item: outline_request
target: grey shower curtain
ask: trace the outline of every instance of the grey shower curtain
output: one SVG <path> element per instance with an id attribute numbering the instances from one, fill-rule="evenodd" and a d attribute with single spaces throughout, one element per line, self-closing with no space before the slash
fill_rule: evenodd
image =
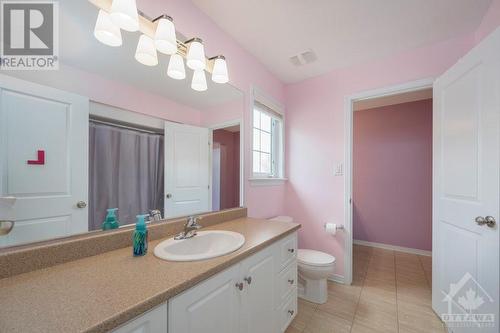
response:
<path id="1" fill-rule="evenodd" d="M 121 225 L 134 223 L 136 215 L 149 213 L 151 209 L 160 209 L 163 213 L 164 175 L 164 137 L 159 134 L 152 134 L 90 122 L 89 173 L 89 230 L 99 230 L 106 215 L 106 208 L 119 208 L 118 217 Z"/>

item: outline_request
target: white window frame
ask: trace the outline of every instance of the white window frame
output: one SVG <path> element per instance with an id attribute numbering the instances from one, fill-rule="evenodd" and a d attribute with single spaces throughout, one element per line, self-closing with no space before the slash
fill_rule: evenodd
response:
<path id="1" fill-rule="evenodd" d="M 251 175 L 250 182 L 254 185 L 278 185 L 287 180 L 285 177 L 285 155 L 284 151 L 285 139 L 285 117 L 282 106 L 278 103 L 263 94 L 258 90 L 254 88 L 253 93 L 253 98 L 251 104 L 251 145 L 250 150 L 251 164 Z M 253 140 L 254 124 L 254 112 L 255 108 L 271 117 L 272 121 L 271 134 L 271 173 L 254 173 L 253 166 L 254 144 Z M 277 123 L 280 123 L 279 134 L 275 134 Z"/>

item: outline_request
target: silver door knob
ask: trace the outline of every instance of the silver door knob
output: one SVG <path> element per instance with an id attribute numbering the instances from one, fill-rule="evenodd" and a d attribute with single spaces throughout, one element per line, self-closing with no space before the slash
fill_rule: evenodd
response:
<path id="1" fill-rule="evenodd" d="M 76 205 L 78 208 L 82 209 L 87 207 L 87 203 L 84 201 L 78 201 Z"/>
<path id="2" fill-rule="evenodd" d="M 168 193 L 167 195 L 166 193 L 166 198 L 168 199 L 172 198 L 172 194 Z"/>
<path id="3" fill-rule="evenodd" d="M 496 224 L 496 221 L 494 217 L 492 216 L 487 216 L 485 217 L 479 216 L 475 218 L 475 222 L 479 225 L 481 226 L 486 225 L 491 228 L 494 228 Z"/>
<path id="4" fill-rule="evenodd" d="M 493 228 L 495 227 L 496 223 L 496 221 L 494 217 L 492 216 L 486 216 L 485 219 L 485 223 L 488 227 Z"/>

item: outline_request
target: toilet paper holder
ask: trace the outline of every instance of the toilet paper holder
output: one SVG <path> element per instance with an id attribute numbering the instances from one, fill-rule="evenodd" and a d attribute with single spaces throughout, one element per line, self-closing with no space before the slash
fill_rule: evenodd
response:
<path id="1" fill-rule="evenodd" d="M 336 230 L 343 230 L 345 229 L 344 225 L 336 225 Z M 328 228 L 327 227 L 327 224 L 329 223 L 325 223 L 324 225 L 324 229 Z"/>

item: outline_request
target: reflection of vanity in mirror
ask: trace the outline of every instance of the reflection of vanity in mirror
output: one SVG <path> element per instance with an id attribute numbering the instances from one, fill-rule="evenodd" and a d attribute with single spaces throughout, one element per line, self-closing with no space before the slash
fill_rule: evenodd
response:
<path id="1" fill-rule="evenodd" d="M 0 173 L 1 221 L 16 221 L 9 233 L 0 237 L 1 248 L 111 228 L 104 224 L 108 209 L 117 208 L 118 227 L 134 223 L 137 214 L 149 214 L 166 219 L 242 206 L 242 162 L 240 129 L 244 104 L 242 92 L 227 83 L 216 83 L 211 79 L 215 59 L 209 59 L 206 74 L 206 91 L 193 83 L 193 70 L 185 68 L 185 80 L 172 79 L 167 72 L 170 56 L 158 52 L 158 66 L 145 66 L 134 59 L 139 33 L 123 33 L 123 44 L 119 49 L 103 45 L 91 33 L 96 23 L 96 7 L 86 1 L 67 1 L 59 3 L 61 20 L 59 69 L 52 71 L 2 71 L 0 78 L 1 105 L 0 114 Z M 6 233 L 13 223 L 3 222 L 2 229 Z M 177 39 L 184 40 L 178 33 Z"/>

